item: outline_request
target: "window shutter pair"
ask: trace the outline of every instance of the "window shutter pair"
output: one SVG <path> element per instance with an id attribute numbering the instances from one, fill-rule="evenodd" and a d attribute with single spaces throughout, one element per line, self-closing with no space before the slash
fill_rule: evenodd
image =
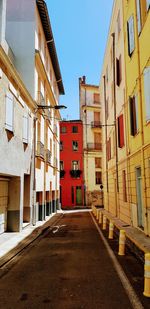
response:
<path id="1" fill-rule="evenodd" d="M 144 91 L 145 97 L 146 113 L 146 121 L 149 121 L 150 119 L 150 66 L 146 68 L 145 67 L 144 74 Z"/>
<path id="2" fill-rule="evenodd" d="M 5 121 L 5 125 L 6 129 L 12 132 L 13 132 L 14 120 L 14 98 L 11 92 L 7 92 L 6 97 L 6 110 Z"/>
<path id="3" fill-rule="evenodd" d="M 124 145 L 124 127 L 123 114 L 121 114 L 118 118 L 118 144 L 119 148 L 122 148 Z"/>
<path id="4" fill-rule="evenodd" d="M 120 85 L 122 76 L 120 75 L 122 75 L 121 68 L 121 54 L 118 60 L 116 57 L 116 82 L 118 87 Z"/>
<path id="5" fill-rule="evenodd" d="M 131 56 L 134 50 L 135 45 L 134 40 L 134 19 L 133 14 L 129 19 L 127 23 L 128 40 L 128 50 L 129 56 Z"/>
<path id="6" fill-rule="evenodd" d="M 25 116 L 24 114 L 23 119 L 23 141 L 24 143 L 28 143 L 29 135 L 29 120 L 28 116 Z"/>

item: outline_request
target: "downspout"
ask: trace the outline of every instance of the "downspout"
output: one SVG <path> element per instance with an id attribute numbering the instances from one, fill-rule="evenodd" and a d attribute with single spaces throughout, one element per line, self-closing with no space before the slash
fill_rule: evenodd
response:
<path id="1" fill-rule="evenodd" d="M 107 196 L 107 200 L 108 212 L 109 210 L 109 197 L 108 182 L 108 167 L 107 152 L 107 121 L 106 106 L 106 82 L 105 75 L 103 76 L 104 88 L 104 96 L 105 112 L 105 137 L 106 153 L 106 167 L 105 165 L 106 171 L 106 182 Z"/>
<path id="2" fill-rule="evenodd" d="M 118 216 L 118 198 L 119 188 L 118 171 L 118 153 L 117 136 L 117 130 L 116 113 L 116 80 L 115 73 L 116 75 L 115 68 L 115 33 L 112 33 L 113 43 L 113 87 L 114 103 L 114 119 L 115 135 L 115 141 L 116 157 L 116 177 L 117 187 L 117 191 L 116 208 L 116 216 Z"/>

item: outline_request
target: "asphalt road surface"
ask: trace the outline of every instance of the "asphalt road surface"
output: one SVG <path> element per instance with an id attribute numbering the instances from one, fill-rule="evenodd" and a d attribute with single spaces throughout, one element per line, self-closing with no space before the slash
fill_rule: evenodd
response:
<path id="1" fill-rule="evenodd" d="M 55 227 L 48 229 L 43 236 L 38 239 L 11 262 L 1 270 L 0 289 L 0 309 L 19 309 L 23 308 L 30 309 L 34 308 L 67 309 L 101 309 L 99 308 L 110 309 L 128 309 L 133 308 L 130 301 L 126 291 L 122 284 L 115 268 L 101 237 L 98 232 L 92 218 L 90 212 L 66 213 Z M 140 308 L 137 304 L 134 308 Z"/>

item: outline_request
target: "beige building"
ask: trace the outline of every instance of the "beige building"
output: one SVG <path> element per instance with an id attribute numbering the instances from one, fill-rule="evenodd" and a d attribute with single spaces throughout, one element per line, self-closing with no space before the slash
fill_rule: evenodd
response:
<path id="1" fill-rule="evenodd" d="M 81 77 L 83 78 L 79 78 L 79 90 L 80 112 L 80 118 L 83 123 L 83 147 L 84 169 L 84 179 L 85 201 L 85 205 L 101 205 L 102 203 L 100 184 L 102 184 L 102 152 L 101 119 L 101 111 L 100 94 L 99 87 L 94 85 L 87 84 L 85 76 Z"/>
<path id="2" fill-rule="evenodd" d="M 5 38 L 9 45 L 8 52 L 8 61 L 11 57 L 11 65 L 17 76 L 20 80 L 21 85 L 25 85 L 26 93 L 26 98 L 22 88 L 18 88 L 19 83 L 12 78 L 12 82 L 8 81 L 8 86 L 3 81 L 4 95 L 3 101 L 6 98 L 7 87 L 11 94 L 8 95 L 9 101 L 15 101 L 15 108 L 11 113 L 14 118 L 14 129 L 10 142 L 6 137 L 8 129 L 2 130 L 5 137 L 6 148 L 1 138 L 3 156 L 4 160 L 0 167 L 0 174 L 12 175 L 19 177 L 25 177 L 25 184 L 22 180 L 21 187 L 17 181 L 18 191 L 18 204 L 13 202 L 13 208 L 17 207 L 17 216 L 23 216 L 23 206 L 19 206 L 24 197 L 25 201 L 27 189 L 23 190 L 24 185 L 29 189 L 29 183 L 32 183 L 30 188 L 31 192 L 30 197 L 30 220 L 32 213 L 32 222 L 35 224 L 37 220 L 43 220 L 59 207 L 59 121 L 60 117 L 59 110 L 59 95 L 64 94 L 64 90 L 53 35 L 47 8 L 45 1 L 41 0 L 34 1 L 26 0 L 12 0 L 10 1 L 3 1 L 3 5 L 6 7 L 6 25 Z M 28 140 L 22 141 L 22 130 L 25 130 Z M 8 74 L 8 79 L 10 79 L 9 71 L 2 65 L 2 70 L 5 68 L 4 72 Z M 5 119 L 0 118 L 2 129 L 5 125 Z M 32 175 L 32 181 L 23 175 Z M 3 109 L 1 115 L 5 115 L 5 107 L 3 104 Z M 9 159 L 4 158 L 6 151 Z M 24 219 L 17 219 L 21 221 L 31 221 Z M 10 157 L 15 160 L 11 164 Z M 4 21 L 3 20 L 1 28 L 3 30 Z M 16 99 L 12 98 L 14 91 Z M 33 160 L 31 165 L 31 152 Z M 9 190 L 9 184 L 5 190 Z M 8 204 L 8 200 L 6 199 L 6 204 Z M 14 88 L 17 84 L 17 89 Z M 29 204 L 29 201 L 24 202 Z"/>

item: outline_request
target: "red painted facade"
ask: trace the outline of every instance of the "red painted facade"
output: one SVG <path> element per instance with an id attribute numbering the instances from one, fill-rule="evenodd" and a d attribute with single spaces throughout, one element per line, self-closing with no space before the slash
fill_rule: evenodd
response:
<path id="1" fill-rule="evenodd" d="M 60 124 L 60 199 L 62 208 L 71 208 L 75 206 L 84 205 L 84 198 L 83 167 L 83 128 L 82 121 L 78 120 L 70 121 L 61 121 Z"/>

